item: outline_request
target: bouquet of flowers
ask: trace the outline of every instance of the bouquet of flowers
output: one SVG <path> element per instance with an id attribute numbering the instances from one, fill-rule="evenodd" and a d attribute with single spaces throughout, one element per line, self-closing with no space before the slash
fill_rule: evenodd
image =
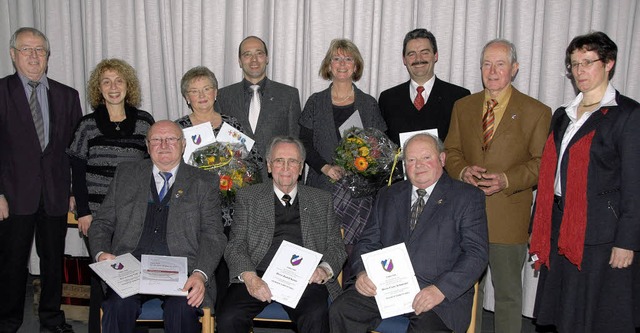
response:
<path id="1" fill-rule="evenodd" d="M 402 177 L 395 167 L 396 156 L 398 153 L 398 146 L 389 139 L 384 133 L 377 129 L 373 128 L 368 128 L 364 129 L 353 127 L 345 132 L 344 137 L 336 148 L 334 161 L 336 165 L 340 166 L 345 169 L 346 174 L 341 180 L 349 189 L 354 197 L 361 197 L 374 194 L 381 187 L 391 179 Z"/>
<path id="2" fill-rule="evenodd" d="M 259 167 L 250 157 L 245 145 L 241 143 L 233 143 L 215 142 L 211 144 L 200 148 L 192 152 L 191 161 L 193 165 L 205 170 L 218 174 L 219 178 L 219 185 L 222 209 L 225 226 L 230 223 L 236 191 L 245 186 L 261 182 L 260 176 Z"/>

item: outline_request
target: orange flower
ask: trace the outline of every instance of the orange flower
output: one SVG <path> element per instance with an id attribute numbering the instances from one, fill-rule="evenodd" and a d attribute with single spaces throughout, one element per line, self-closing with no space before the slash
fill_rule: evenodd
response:
<path id="1" fill-rule="evenodd" d="M 365 157 L 357 157 L 354 161 L 355 168 L 359 171 L 365 171 L 368 167 L 369 164 Z"/>
<path id="2" fill-rule="evenodd" d="M 233 182 L 230 176 L 228 175 L 223 175 L 220 177 L 219 186 L 220 190 L 222 191 L 226 191 L 231 190 Z"/>

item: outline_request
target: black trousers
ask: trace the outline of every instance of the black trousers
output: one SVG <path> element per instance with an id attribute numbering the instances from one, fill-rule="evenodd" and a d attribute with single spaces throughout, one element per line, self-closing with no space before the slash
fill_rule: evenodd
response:
<path id="1" fill-rule="evenodd" d="M 240 333 L 244 333 L 249 332 L 252 326 L 253 318 L 261 312 L 269 303 L 260 301 L 249 294 L 246 287 L 243 283 L 232 283 L 227 290 L 227 294 L 219 311 L 216 317 L 216 325 L 218 332 L 229 333 L 235 332 Z M 313 333 L 329 333 L 328 316 L 328 292 L 326 286 L 317 284 L 309 284 L 306 288 L 296 308 L 294 309 L 283 305 L 283 307 L 288 314 L 290 319 L 295 323 L 298 332 Z"/>
<path id="2" fill-rule="evenodd" d="M 331 332 L 338 333 L 364 333 L 375 329 L 382 322 L 378 309 L 377 304 L 374 297 L 367 297 L 360 294 L 354 287 L 350 287 L 333 302 L 330 309 L 330 318 Z M 417 315 L 410 313 L 406 315 L 410 321 L 407 332 L 424 333 L 449 333 L 453 331 L 447 327 L 436 313 L 432 311 L 428 311 Z"/>
<path id="3" fill-rule="evenodd" d="M 26 287 L 28 272 L 27 268 L 34 232 L 37 252 L 40 258 L 40 265 L 41 293 L 39 307 L 39 318 L 41 326 L 56 326 L 65 322 L 64 312 L 60 310 L 63 276 L 63 262 L 65 238 L 67 229 L 66 216 L 48 216 L 41 206 L 35 214 L 29 215 L 10 215 L 8 219 L 0 221 L 0 287 L 0 299 L 2 303 L 0 307 L 0 332 L 16 332 L 23 322 Z"/>
<path id="4" fill-rule="evenodd" d="M 114 291 L 108 288 L 105 300 L 102 305 L 103 310 L 102 327 L 102 333 L 124 333 L 135 332 L 136 321 L 141 311 L 141 305 L 148 300 L 154 298 L 159 298 L 164 301 L 162 305 L 163 311 L 164 331 L 168 333 L 196 333 L 201 331 L 199 316 L 203 315 L 200 309 L 189 306 L 185 296 L 166 296 L 144 295 L 138 294 L 123 299 L 117 295 Z"/>

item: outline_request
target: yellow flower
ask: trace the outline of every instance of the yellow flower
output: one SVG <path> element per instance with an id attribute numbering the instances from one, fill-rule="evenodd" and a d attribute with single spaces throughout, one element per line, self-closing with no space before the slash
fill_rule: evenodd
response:
<path id="1" fill-rule="evenodd" d="M 369 149 L 367 147 L 363 146 L 358 149 L 360 156 L 361 156 L 365 157 L 369 155 Z"/>

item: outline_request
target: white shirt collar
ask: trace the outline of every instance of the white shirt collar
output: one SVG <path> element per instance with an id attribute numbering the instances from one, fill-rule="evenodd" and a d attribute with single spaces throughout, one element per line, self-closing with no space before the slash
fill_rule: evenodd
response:
<path id="1" fill-rule="evenodd" d="M 414 185 L 412 185 L 411 203 L 413 204 L 418 198 L 418 194 L 417 193 L 418 187 L 417 187 Z M 428 198 L 432 192 L 438 181 L 436 181 L 430 186 L 425 189 L 426 191 L 425 199 L 426 198 Z"/>
<path id="2" fill-rule="evenodd" d="M 152 169 L 152 173 L 154 177 L 154 181 L 155 181 L 158 192 L 161 190 L 164 184 L 164 180 L 160 174 L 159 175 L 160 169 L 154 164 Z M 170 188 L 175 182 L 178 170 L 180 163 L 173 168 L 169 171 L 172 175 L 172 176 L 169 180 L 169 184 Z"/>
<path id="3" fill-rule="evenodd" d="M 282 200 L 282 196 L 286 194 L 288 194 L 282 191 L 274 184 L 273 186 L 275 194 L 276 194 L 283 206 L 286 206 L 286 203 Z M 297 196 L 297 185 L 288 193 L 291 198 L 290 203 L 291 204 L 293 204 Z"/>
<path id="4" fill-rule="evenodd" d="M 584 97 L 583 93 L 581 91 L 575 98 L 561 106 L 565 107 L 565 112 L 572 122 L 577 122 L 577 109 L 579 105 L 582 101 Z M 604 95 L 598 107 L 593 110 L 597 110 L 601 107 L 608 106 L 617 106 L 617 103 L 615 99 L 616 95 L 615 88 L 609 83 L 606 90 Z M 587 113 L 590 114 L 594 111 Z"/>
<path id="5" fill-rule="evenodd" d="M 425 103 L 430 95 L 435 82 L 436 75 L 434 74 L 429 80 L 422 85 L 425 90 L 422 92 Z M 411 78 L 410 85 L 410 92 L 411 100 L 413 101 L 417 95 L 417 87 L 420 86 L 417 82 L 412 79 Z"/>

